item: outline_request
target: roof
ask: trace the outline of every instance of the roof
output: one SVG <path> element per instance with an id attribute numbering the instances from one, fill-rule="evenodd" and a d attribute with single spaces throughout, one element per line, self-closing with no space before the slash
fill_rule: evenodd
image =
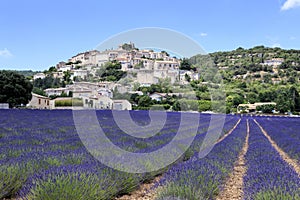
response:
<path id="1" fill-rule="evenodd" d="M 31 92 L 32 96 L 39 98 L 45 99 L 49 99 L 50 101 L 50 99 L 51 98 L 47 97 L 33 93 L 32 94 Z"/>
<path id="2" fill-rule="evenodd" d="M 160 63 L 173 64 L 178 64 L 178 62 L 174 61 L 161 61 L 157 60 L 154 62 Z"/>
<path id="3" fill-rule="evenodd" d="M 173 96 L 173 95 L 177 96 L 184 95 L 184 93 L 158 93 L 156 92 L 152 94 L 149 96 L 156 94 L 162 97 L 169 96 Z"/>
<path id="4" fill-rule="evenodd" d="M 61 90 L 62 91 L 66 90 L 66 88 L 47 88 L 49 89 L 45 89 L 45 91 L 57 90 Z"/>
<path id="5" fill-rule="evenodd" d="M 124 99 L 119 99 L 121 100 L 113 100 L 114 103 L 123 103 L 125 102 L 128 103 L 126 102 L 131 103 L 129 101 Z"/>

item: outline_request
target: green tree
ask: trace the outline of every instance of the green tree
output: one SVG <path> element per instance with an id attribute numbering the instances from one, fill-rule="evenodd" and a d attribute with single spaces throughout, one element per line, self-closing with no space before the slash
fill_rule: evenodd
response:
<path id="1" fill-rule="evenodd" d="M 188 59 L 184 58 L 183 59 L 180 64 L 180 69 L 183 70 L 191 70 L 191 65 Z"/>
<path id="2" fill-rule="evenodd" d="M 293 106 L 292 99 L 289 91 L 285 88 L 281 88 L 277 90 L 277 96 L 276 100 L 277 106 L 277 110 L 281 112 L 281 113 L 285 113 L 286 112 L 291 111 L 291 110 Z"/>
<path id="3" fill-rule="evenodd" d="M 33 87 L 32 85 L 24 76 L 12 71 L 1 70 L 0 73 L 0 102 L 3 103 L 8 103 L 11 108 L 22 104 L 25 105 L 28 103 L 31 98 L 31 92 Z"/>
<path id="4" fill-rule="evenodd" d="M 111 61 L 113 62 L 108 62 L 96 73 L 101 76 L 100 77 L 102 81 L 118 81 L 127 74 L 126 73 L 121 70 L 122 67 L 120 62 L 116 61 Z"/>
<path id="5" fill-rule="evenodd" d="M 292 113 L 294 111 L 300 111 L 300 97 L 299 93 L 295 87 L 296 86 L 292 86 L 289 90 L 289 94 L 291 101 L 291 109 Z"/>
<path id="6" fill-rule="evenodd" d="M 176 100 L 173 105 L 172 108 L 173 111 L 180 111 L 181 109 L 181 108 L 180 104 L 178 100 Z"/>
<path id="7" fill-rule="evenodd" d="M 146 95 L 145 95 L 141 97 L 140 97 L 138 101 L 138 106 L 141 107 L 150 107 L 152 105 L 152 101 L 150 97 Z"/>
<path id="8" fill-rule="evenodd" d="M 35 79 L 33 82 L 33 86 L 36 88 L 38 88 L 42 90 L 49 88 L 57 88 L 62 86 L 62 84 L 60 80 L 60 79 L 52 77 L 54 76 L 49 75 L 47 76 L 43 79 Z"/>
<path id="9" fill-rule="evenodd" d="M 264 113 L 272 113 L 273 111 L 274 109 L 275 111 L 275 105 L 267 104 L 269 105 L 265 105 L 257 106 L 256 110 L 258 111 L 262 111 Z"/>
<path id="10" fill-rule="evenodd" d="M 211 110 L 211 101 L 205 100 L 200 100 L 198 101 L 199 107 L 199 112 L 207 111 Z"/>
<path id="11" fill-rule="evenodd" d="M 185 74 L 185 80 L 189 82 L 191 81 L 191 77 L 187 74 Z"/>
<path id="12" fill-rule="evenodd" d="M 127 44 L 129 43 L 125 43 L 122 45 L 122 49 L 127 50 L 125 51 L 130 51 L 135 49 L 134 44 L 131 43 Z"/>
<path id="13" fill-rule="evenodd" d="M 65 71 L 64 74 L 63 78 L 65 83 L 68 84 L 71 82 L 71 75 L 70 71 Z"/>
<path id="14" fill-rule="evenodd" d="M 163 50 L 163 51 L 160 52 L 164 54 L 167 56 L 169 56 L 169 53 Z"/>

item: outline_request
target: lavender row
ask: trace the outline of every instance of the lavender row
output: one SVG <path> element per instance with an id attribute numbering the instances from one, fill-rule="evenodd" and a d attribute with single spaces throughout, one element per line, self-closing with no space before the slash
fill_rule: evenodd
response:
<path id="1" fill-rule="evenodd" d="M 300 127 L 300 118 L 292 118 L 272 117 L 268 118 L 264 117 L 260 117 L 256 119 L 262 126 L 264 129 L 282 150 L 287 153 L 290 157 L 298 161 L 299 165 L 300 163 L 300 131 L 299 133 Z"/>
<path id="2" fill-rule="evenodd" d="M 244 177 L 244 198 L 248 200 L 259 199 L 299 199 L 300 192 L 299 188 L 300 184 L 300 179 L 296 173 L 291 166 L 286 163 L 280 156 L 278 152 L 273 148 L 271 144 L 268 140 L 263 134 L 260 129 L 252 119 L 250 122 L 250 128 L 249 147 L 245 157 L 246 161 L 247 171 L 246 175 Z"/>
<path id="3" fill-rule="evenodd" d="M 77 135 L 73 120 L 71 111 L 64 111 L 13 110 L 0 112 L 0 153 L 0 198 L 7 197 L 11 197 L 17 193 L 21 187 L 23 188 L 19 193 L 20 197 L 24 197 L 40 194 L 48 195 L 48 190 L 53 190 L 52 186 L 58 185 L 68 187 L 74 187 L 79 184 L 88 191 L 102 194 L 103 191 L 107 190 L 107 194 L 116 195 L 120 193 L 125 193 L 137 186 L 140 182 L 150 179 L 157 174 L 130 175 L 122 173 L 109 169 L 96 160 L 88 153 Z M 180 117 L 180 113 L 168 113 L 168 120 L 164 128 L 159 135 L 144 141 L 140 139 L 133 138 L 121 132 L 113 121 L 110 111 L 101 111 L 97 113 L 100 122 L 106 130 L 108 137 L 115 143 L 124 148 L 135 152 L 143 150 L 147 152 L 156 150 L 168 142 L 176 134 L 176 130 Z M 209 125 L 210 119 L 210 115 L 201 115 L 198 130 L 198 135 L 202 138 Z M 229 130 L 237 121 L 236 117 L 231 116 L 226 119 L 225 128 Z M 107 175 L 106 180 L 100 176 L 89 173 L 89 168 L 93 171 L 93 165 L 99 172 L 106 171 Z M 146 113 L 138 112 L 133 113 L 139 122 L 147 121 L 147 117 L 143 117 Z M 92 188 L 88 189 L 90 179 L 99 183 L 99 188 Z M 75 185 L 68 185 L 68 180 L 74 180 Z M 83 174 L 80 179 L 82 182 L 78 181 L 78 174 Z M 102 185 L 112 185 L 111 189 Z M 116 180 L 121 184 L 113 184 Z M 186 129 L 193 124 L 187 124 Z M 105 194 L 102 199 L 107 199 Z M 53 194 L 59 195 L 59 191 Z M 39 199 L 36 197 L 31 197 L 34 199 Z M 200 139 L 196 137 L 199 143 Z"/>
<path id="4" fill-rule="evenodd" d="M 187 162 L 181 163 L 173 167 L 165 173 L 158 186 L 161 186 L 159 190 L 158 199 L 163 199 L 171 197 L 183 199 L 195 200 L 202 199 L 212 199 L 222 190 L 222 186 L 229 174 L 233 169 L 234 165 L 243 146 L 247 132 L 246 124 L 246 120 L 242 119 L 240 123 L 232 133 L 221 142 L 217 144 L 207 156 L 201 159 L 198 158 L 198 154 L 196 154 L 189 160 Z"/>

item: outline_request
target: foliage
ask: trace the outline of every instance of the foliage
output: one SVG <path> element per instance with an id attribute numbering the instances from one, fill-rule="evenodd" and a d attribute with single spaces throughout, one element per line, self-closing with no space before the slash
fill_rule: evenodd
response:
<path id="1" fill-rule="evenodd" d="M 180 64 L 180 69 L 183 70 L 189 70 L 187 71 L 192 70 L 196 70 L 196 68 L 192 65 L 188 59 L 184 58 L 183 58 Z"/>
<path id="2" fill-rule="evenodd" d="M 113 62 L 109 62 L 105 63 L 103 67 L 101 67 L 101 69 L 97 71 L 98 76 L 99 76 L 101 81 L 118 81 L 127 74 L 123 71 L 121 69 L 122 67 L 120 62 L 116 61 L 111 61 Z"/>
<path id="3" fill-rule="evenodd" d="M 33 82 L 33 86 L 36 88 L 41 89 L 39 90 L 44 90 L 48 88 L 58 88 L 63 86 L 63 84 L 60 79 L 56 78 L 55 78 L 51 75 L 46 76 L 44 79 L 39 78 L 34 80 Z"/>
<path id="4" fill-rule="evenodd" d="M 125 43 L 122 45 L 122 49 L 127 50 L 125 51 L 130 51 L 135 49 L 134 44 L 129 43 L 131 44 Z"/>
<path id="5" fill-rule="evenodd" d="M 47 96 L 44 90 L 41 89 L 36 87 L 33 87 L 33 88 L 32 92 L 39 95 L 43 96 Z"/>
<path id="6" fill-rule="evenodd" d="M 25 105 L 28 103 L 31 98 L 32 85 L 24 76 L 12 71 L 1 70 L 0 73 L 0 102 L 3 103 L 9 103 L 10 108 L 14 107 L 22 105 L 21 104 Z"/>
<path id="7" fill-rule="evenodd" d="M 273 113 L 273 112 L 275 109 L 275 105 L 268 104 L 266 105 L 261 105 L 256 107 L 257 112 L 258 111 L 261 111 L 263 113 Z"/>
<path id="8" fill-rule="evenodd" d="M 83 106 L 83 103 L 82 99 L 77 99 L 73 98 L 71 99 L 59 100 L 55 100 L 55 107 L 66 107 L 79 106 Z"/>
<path id="9" fill-rule="evenodd" d="M 14 71 L 17 73 L 26 77 L 26 78 L 29 77 L 31 78 L 32 77 L 37 73 L 40 73 L 38 71 L 26 70 L 16 70 L 18 71 Z"/>
<path id="10" fill-rule="evenodd" d="M 201 75 L 200 83 L 208 80 L 216 83 L 214 76 L 217 72 L 213 70 L 218 68 L 224 82 L 226 89 L 227 100 L 226 101 L 226 112 L 228 113 L 236 110 L 237 105 L 241 103 L 270 102 L 277 102 L 277 108 L 282 114 L 289 111 L 294 112 L 300 110 L 299 93 L 300 89 L 298 72 L 300 68 L 299 50 L 286 50 L 278 48 L 270 48 L 262 46 L 258 46 L 248 49 L 239 48 L 232 51 L 211 53 L 207 55 L 197 55 L 188 59 L 188 63 L 197 68 Z M 199 83 L 192 83 L 191 84 L 195 92 L 198 99 L 205 100 L 210 100 L 208 92 L 201 91 L 199 88 Z M 285 59 L 279 67 L 264 64 L 268 61 L 275 58 Z M 294 88 L 291 93 L 290 88 Z"/>
<path id="11" fill-rule="evenodd" d="M 199 112 L 208 111 L 212 110 L 211 109 L 211 101 L 204 100 L 200 100 L 198 101 L 199 107 Z"/>

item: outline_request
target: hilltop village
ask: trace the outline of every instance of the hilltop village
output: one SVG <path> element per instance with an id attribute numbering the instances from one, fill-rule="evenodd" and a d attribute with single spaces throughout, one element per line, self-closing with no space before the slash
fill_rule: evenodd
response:
<path id="1" fill-rule="evenodd" d="M 79 98 L 83 99 L 83 106 L 99 109 L 131 109 L 131 103 L 123 99 L 113 100 L 113 91 L 117 91 L 121 93 L 128 93 L 142 95 L 142 91 L 135 91 L 139 87 L 149 87 L 158 83 L 164 80 L 171 84 L 178 84 L 183 85 L 188 84 L 190 80 L 199 80 L 199 72 L 194 70 L 181 70 L 180 65 L 182 60 L 174 56 L 170 56 L 166 51 L 156 52 L 150 49 L 139 50 L 133 43 L 125 44 L 121 45 L 116 49 L 101 51 L 95 50 L 89 51 L 75 55 L 66 62 L 60 62 L 54 67 L 50 68 L 48 72 L 42 73 L 38 73 L 33 76 L 34 81 L 42 80 L 50 76 L 55 79 L 64 80 L 68 83 L 63 87 L 48 88 L 44 89 L 44 95 L 32 93 L 35 98 L 28 105 L 32 107 L 47 109 L 52 109 L 56 107 L 55 102 L 66 100 L 72 94 L 72 98 Z M 152 100 L 159 100 L 167 95 L 162 93 L 150 94 Z M 68 97 L 58 98 L 51 100 L 50 97 L 60 97 L 62 94 Z M 170 94 L 173 95 L 180 95 L 178 94 Z M 44 98 L 41 100 L 38 98 Z"/>
<path id="2" fill-rule="evenodd" d="M 288 50 L 259 46 L 249 49 L 239 48 L 233 51 L 212 53 L 205 55 L 196 55 L 190 58 L 178 58 L 165 51 L 155 51 L 151 49 L 139 49 L 132 43 L 123 43 L 118 48 L 103 51 L 93 50 L 77 54 L 66 61 L 62 61 L 45 71 L 33 74 L 31 78 L 33 83 L 33 98 L 27 107 L 45 109 L 65 108 L 74 105 L 74 97 L 77 101 L 75 105 L 86 108 L 105 109 L 151 109 L 149 108 L 172 110 L 176 111 L 180 110 L 211 111 L 212 100 L 210 92 L 210 88 L 220 87 L 218 80 L 213 83 L 209 82 L 207 77 L 213 77 L 218 71 L 226 90 L 226 105 L 220 105 L 226 107 L 226 113 L 245 112 L 261 112 L 276 113 L 299 112 L 300 106 L 299 90 L 300 56 L 299 50 Z M 195 96 L 194 100 L 184 101 L 183 96 Z"/>

